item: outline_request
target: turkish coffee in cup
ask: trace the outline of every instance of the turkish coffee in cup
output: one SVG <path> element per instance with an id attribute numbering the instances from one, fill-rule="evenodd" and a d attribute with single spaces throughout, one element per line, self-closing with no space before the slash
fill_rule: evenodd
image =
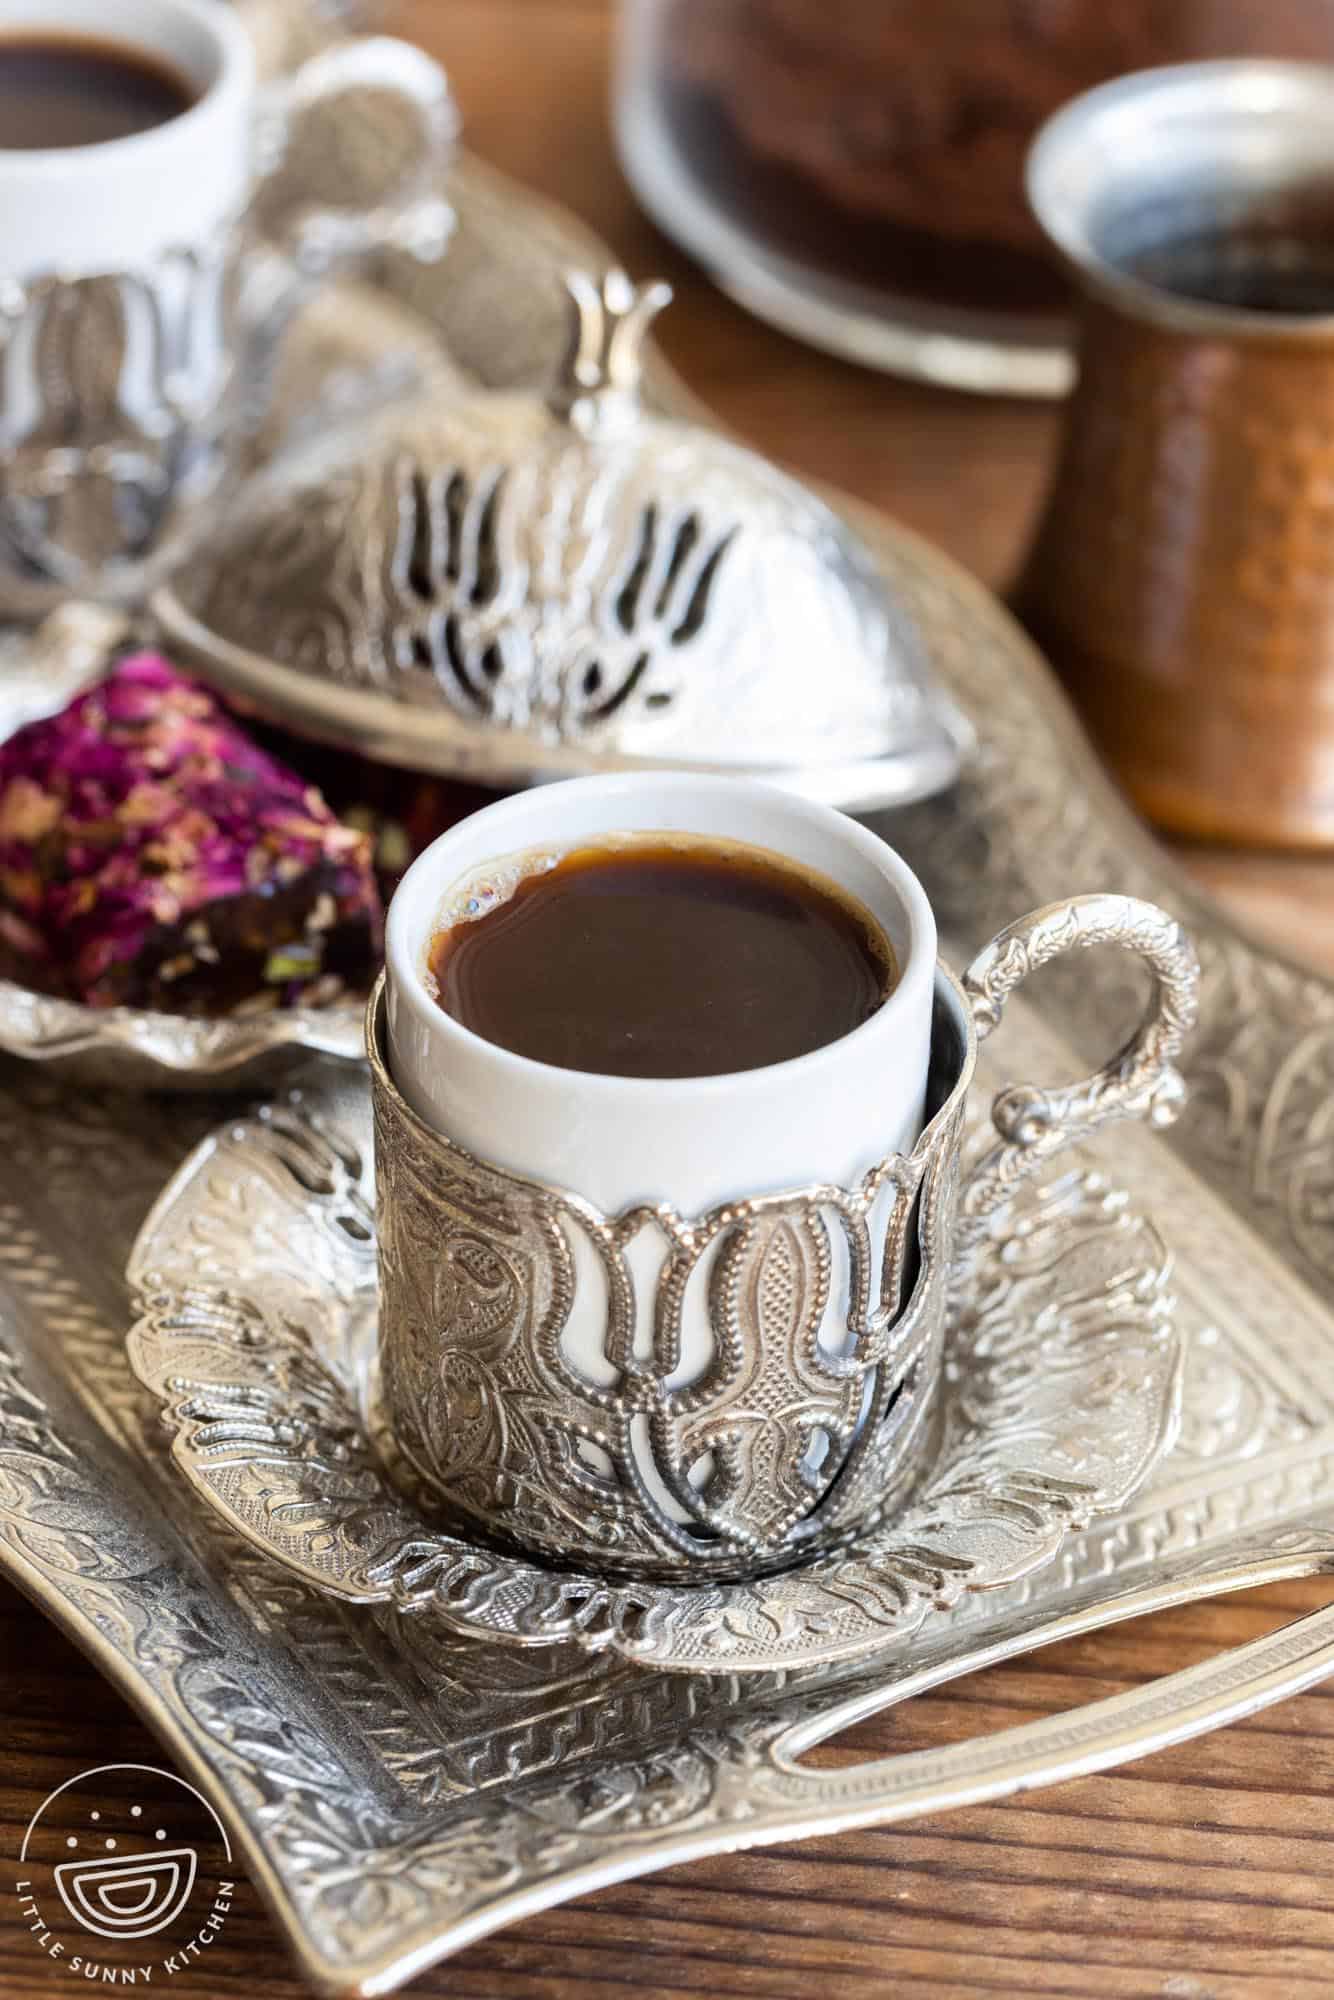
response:
<path id="1" fill-rule="evenodd" d="M 863 1025 L 889 997 L 897 977 L 892 946 L 868 910 L 828 878 L 767 850 L 736 841 L 648 831 L 605 836 L 569 851 L 512 857 L 454 895 L 427 952 L 426 971 L 440 1008 L 465 1027 L 515 1054 L 567 1069 L 629 1077 L 707 1076 L 756 1069 L 811 1053 Z"/>

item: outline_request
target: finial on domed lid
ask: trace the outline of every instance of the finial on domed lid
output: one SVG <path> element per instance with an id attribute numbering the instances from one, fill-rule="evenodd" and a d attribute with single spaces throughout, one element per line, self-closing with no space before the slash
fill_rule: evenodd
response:
<path id="1" fill-rule="evenodd" d="M 927 796 L 956 777 L 964 737 L 912 612 L 873 550 L 815 495 L 752 452 L 660 405 L 644 337 L 669 290 L 596 265 L 563 275 L 570 336 L 547 356 L 553 388 L 491 387 L 398 400 L 333 443 L 317 435 L 274 458 L 180 580 L 178 636 L 208 660 L 209 675 L 325 735 L 412 769 L 469 772 L 499 786 L 584 769 L 730 769 L 791 779 L 810 794 L 867 809 Z M 532 383 L 542 357 L 536 336 L 524 356 L 499 356 Z M 534 332 L 549 340 L 549 310 L 532 309 Z"/>
<path id="2" fill-rule="evenodd" d="M 553 410 L 585 435 L 602 434 L 624 427 L 638 412 L 643 340 L 652 320 L 672 298 L 671 286 L 660 280 L 637 287 L 622 269 L 612 268 L 597 282 L 586 272 L 571 269 L 564 276 L 572 304 L 570 341 L 549 400 Z"/>

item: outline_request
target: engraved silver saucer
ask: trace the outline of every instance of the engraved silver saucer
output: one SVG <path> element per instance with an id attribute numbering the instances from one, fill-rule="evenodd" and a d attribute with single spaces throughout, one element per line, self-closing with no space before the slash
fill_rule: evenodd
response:
<path id="1" fill-rule="evenodd" d="M 345 1136 L 296 1104 L 227 1125 L 197 1148 L 163 1193 L 140 1233 L 128 1269 L 143 1310 L 128 1340 L 132 1369 L 163 1404 L 175 1462 L 205 1506 L 300 1581 L 340 1600 L 383 1607 L 454 1634 L 534 1648 L 566 1643 L 649 1667 L 698 1674 L 760 1673 L 847 1661 L 908 1643 L 930 1613 L 1031 1574 L 1053 1560 L 1068 1535 L 1126 1504 L 1177 1434 L 1182 1363 L 1166 1252 L 1154 1225 L 1099 1173 L 1078 1169 L 1023 1197 L 953 1266 L 940 1443 L 914 1499 L 893 1521 L 799 1567 L 742 1582 L 684 1586 L 556 1570 L 445 1531 L 415 1497 L 371 1417 L 378 1299 L 367 1129 Z"/>

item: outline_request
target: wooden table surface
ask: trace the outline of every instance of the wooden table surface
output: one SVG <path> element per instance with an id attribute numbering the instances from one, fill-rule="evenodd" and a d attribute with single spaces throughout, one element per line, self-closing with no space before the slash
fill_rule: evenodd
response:
<path id="1" fill-rule="evenodd" d="M 627 2000 L 631 1997 L 878 2000 L 885 1995 L 1163 1996 L 1163 2000 L 1318 2000 L 1334 1988 L 1334 1693 L 1319 1689 L 1221 1733 L 1090 1780 L 900 1828 L 698 1863 L 588 1898 L 496 1935 L 423 1978 L 416 1990 L 462 2000 Z M 1027 531 L 1059 417 L 1052 410 L 949 396 L 867 374 L 807 352 L 732 308 L 638 215 L 613 162 L 605 125 L 610 0 L 390 0 L 390 24 L 439 53 L 453 73 L 473 148 L 593 222 L 637 275 L 663 271 L 678 289 L 661 338 L 685 377 L 732 426 L 763 448 L 900 516 L 994 585 L 1004 584 Z M 821 1755 L 850 1758 L 944 1744 L 1113 1693 L 1258 1635 L 1326 1599 L 1322 1584 L 1275 1588 L 1142 1621 L 974 1676 L 857 1730 Z M 15 1858 L 26 1819 L 53 1786 L 100 1761 L 165 1761 L 155 1742 L 78 1654 L 11 1592 L 0 1590 L 0 1660 L 4 1660 L 0 1857 Z M 1197 875 L 1257 928 L 1334 970 L 1334 863 L 1207 854 L 1192 859 Z M 244 1884 L 209 1965 L 180 1976 L 190 1995 L 297 1995 L 301 1990 L 252 1890 Z M 0 1994 L 45 1996 L 69 1989 L 69 1976 L 37 1954 L 11 1893 L 0 1895 Z"/>

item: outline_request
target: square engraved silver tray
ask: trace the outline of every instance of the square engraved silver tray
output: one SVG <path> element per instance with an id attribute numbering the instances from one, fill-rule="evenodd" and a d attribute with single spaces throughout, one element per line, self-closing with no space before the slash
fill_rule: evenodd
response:
<path id="1" fill-rule="evenodd" d="M 517 1648 L 410 1618 L 395 1605 L 340 1604 L 254 1550 L 201 1507 L 188 1508 L 155 1400 L 132 1379 L 123 1342 L 133 1312 L 121 1274 L 139 1225 L 168 1173 L 217 1120 L 217 1104 L 128 1109 L 122 1096 L 70 1095 L 38 1071 L 23 1070 L 0 1093 L 0 1562 L 116 1683 L 223 1814 L 308 1979 L 327 1992 L 381 1992 L 482 1933 L 565 1897 L 694 1855 L 893 1820 L 1095 1769 L 1221 1723 L 1334 1670 L 1334 1613 L 1327 1612 L 1156 1685 L 984 1740 L 831 1772 L 804 1768 L 801 1752 L 850 1721 L 990 1661 L 1139 1612 L 1242 1584 L 1318 1570 L 1334 1559 L 1334 1324 L 1316 1287 L 1163 1142 L 1133 1128 L 1106 1145 L 1100 1164 L 1176 1256 L 1170 1283 L 1187 1358 L 1178 1442 L 1130 1506 L 1067 1538 L 1055 1559 L 1015 1582 L 914 1617 L 889 1646 L 851 1666 L 709 1676 L 662 1672 L 572 1644 Z M 216 1140 L 193 1171 L 200 1283 L 226 1258 L 234 1285 L 285 1298 L 285 1227 L 264 1172 L 221 1171 Z M 1070 1051 L 1032 1011 L 1017 1010 L 980 1080 L 979 1102 L 1013 1066 L 1042 1075 L 1070 1066 Z M 347 1070 L 309 1091 L 304 1114 L 332 1132 L 366 1129 L 365 1080 Z M 220 1141 L 233 1154 L 256 1124 L 237 1118 Z M 316 1292 L 328 1277 L 312 1264 L 301 1281 Z M 319 1541 L 309 1509 L 295 1526 Z"/>
<path id="2" fill-rule="evenodd" d="M 0 1068 L 0 1565 L 107 1673 L 222 1813 L 308 1980 L 326 1992 L 382 1992 L 487 1930 L 611 1880 L 711 1852 L 895 1820 L 1098 1769 L 1221 1724 L 1334 1672 L 1334 1609 L 1133 1693 L 979 1741 L 829 1772 L 799 1763 L 811 1743 L 922 1689 L 1073 1632 L 1238 1585 L 1334 1568 L 1334 987 L 1250 946 L 1190 892 L 1116 802 L 1039 659 L 992 600 L 935 554 L 881 520 L 857 521 L 931 635 L 938 670 L 977 728 L 981 752 L 956 794 L 879 822 L 927 881 L 958 963 L 1015 912 L 1083 887 L 1152 896 L 1191 923 L 1205 967 L 1203 1022 L 1186 1059 L 1193 1102 L 1168 1140 L 1125 1129 L 1108 1140 L 1098 1164 L 1156 1226 L 1176 1261 L 1171 1283 L 1188 1349 L 1180 1439 L 1130 1508 L 1067 1540 L 1057 1559 L 1024 1580 L 927 1615 L 910 1643 L 849 1667 L 709 1680 L 560 1648 L 518 1650 L 441 1634 L 422 1652 L 393 1609 L 331 1603 L 187 1505 L 154 1400 L 131 1377 L 123 1344 L 133 1311 L 122 1274 L 138 1229 L 166 1180 L 225 1112 L 217 1100 L 156 1102 L 68 1089 L 38 1067 Z M 447 271 L 384 268 L 380 289 L 438 324 L 460 364 L 492 379 L 520 380 L 559 311 L 559 269 L 602 256 L 578 228 L 468 161 L 453 178 L 461 231 Z M 1000 1073 L 1067 1074 L 1104 1053 L 1136 999 L 1108 980 L 1092 1002 L 1049 974 L 1005 1029 L 978 1098 Z M 361 1078 L 329 1067 L 310 1088 L 317 1116 L 355 1126 Z M 664 408 L 690 405 L 661 369 L 654 384 Z M 237 1236 L 255 1238 L 258 1275 L 263 1215 L 237 1215 Z"/>

